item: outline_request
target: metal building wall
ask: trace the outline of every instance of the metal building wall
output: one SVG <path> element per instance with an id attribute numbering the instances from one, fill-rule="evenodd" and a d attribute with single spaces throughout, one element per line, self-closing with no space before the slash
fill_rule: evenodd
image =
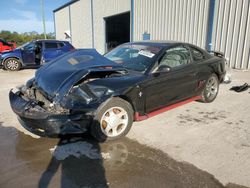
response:
<path id="1" fill-rule="evenodd" d="M 94 48 L 96 48 L 98 52 L 103 53 L 101 54 L 105 53 L 105 22 L 104 18 L 107 17 L 119 14 L 130 11 L 131 1 L 132 0 L 93 0 L 93 13 L 94 33 Z"/>
<path id="2" fill-rule="evenodd" d="M 61 10 L 56 12 L 54 15 L 55 22 L 55 26 L 56 38 L 59 40 L 65 40 L 65 36 L 64 32 L 68 30 L 70 30 L 69 13 L 69 7 L 66 7 L 62 9 Z"/>
<path id="3" fill-rule="evenodd" d="M 150 33 L 152 40 L 172 40 L 183 41 L 198 45 L 203 48 L 207 47 L 206 46 L 207 28 L 208 22 L 209 4 L 209 0 L 134 0 L 134 32 L 133 36 L 134 40 L 142 40 L 142 34 L 146 32 Z"/>
<path id="4" fill-rule="evenodd" d="M 215 50 L 221 51 L 225 53 L 225 57 L 229 60 L 229 66 L 233 68 L 246 69 L 250 69 L 250 0 L 215 0 L 215 12 L 213 32 L 212 47 Z"/>
<path id="5" fill-rule="evenodd" d="M 91 18 L 91 1 L 89 0 L 81 0 L 69 5 L 70 12 L 71 28 L 72 44 L 77 48 L 91 48 L 92 46 L 92 37 Z"/>

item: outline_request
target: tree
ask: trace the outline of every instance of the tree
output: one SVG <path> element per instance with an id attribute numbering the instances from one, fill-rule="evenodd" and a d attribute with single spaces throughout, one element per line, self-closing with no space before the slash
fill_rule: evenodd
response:
<path id="1" fill-rule="evenodd" d="M 12 32 L 4 30 L 3 29 L 0 33 L 0 38 L 1 38 L 7 41 L 13 41 L 19 46 L 25 43 L 33 40 L 42 39 L 44 38 L 44 35 L 42 34 L 37 33 L 39 32 L 34 31 L 22 33 Z M 55 34 L 53 33 L 49 33 L 46 35 L 47 39 L 55 39 Z"/>

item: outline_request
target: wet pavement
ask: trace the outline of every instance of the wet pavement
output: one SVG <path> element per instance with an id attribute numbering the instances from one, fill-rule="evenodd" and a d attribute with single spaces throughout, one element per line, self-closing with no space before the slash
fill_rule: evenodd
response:
<path id="1" fill-rule="evenodd" d="M 0 175 L 0 188 L 10 188 L 17 187 L 32 188 L 37 187 L 41 188 L 54 187 L 62 188 L 119 187 L 154 187 L 197 188 L 213 188 L 222 187 L 224 186 L 211 175 L 197 168 L 190 164 L 178 162 L 172 159 L 162 152 L 140 144 L 127 138 L 120 139 L 120 140 L 101 144 L 97 143 L 90 137 L 86 135 L 84 137 L 70 137 L 62 139 L 57 139 L 41 138 L 37 139 L 26 135 L 13 128 L 0 126 Z M 237 187 L 232 184 L 227 187 Z"/>

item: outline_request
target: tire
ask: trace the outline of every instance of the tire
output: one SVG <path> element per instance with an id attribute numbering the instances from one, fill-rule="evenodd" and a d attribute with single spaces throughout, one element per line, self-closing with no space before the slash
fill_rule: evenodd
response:
<path id="1" fill-rule="evenodd" d="M 131 105 L 126 101 L 120 98 L 116 97 L 109 100 L 100 106 L 97 111 L 96 116 L 91 126 L 91 135 L 96 139 L 101 142 L 118 139 L 124 136 L 128 133 L 131 128 L 133 121 L 133 110 Z"/>
<path id="2" fill-rule="evenodd" d="M 219 82 L 218 78 L 216 74 L 212 74 L 207 80 L 201 95 L 202 97 L 201 101 L 206 103 L 210 103 L 214 101 L 217 96 L 219 89 Z"/>
<path id="3" fill-rule="evenodd" d="M 21 66 L 21 64 L 19 60 L 15 58 L 10 58 L 4 61 L 4 68 L 7 70 L 12 71 L 16 71 L 20 70 Z"/>

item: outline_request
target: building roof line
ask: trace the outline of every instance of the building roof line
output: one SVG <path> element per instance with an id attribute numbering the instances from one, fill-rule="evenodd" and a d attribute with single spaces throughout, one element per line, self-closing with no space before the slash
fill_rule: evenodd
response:
<path id="1" fill-rule="evenodd" d="M 53 11 L 54 13 L 72 4 L 80 0 L 71 0 L 71 1 L 61 6 L 54 10 Z"/>

